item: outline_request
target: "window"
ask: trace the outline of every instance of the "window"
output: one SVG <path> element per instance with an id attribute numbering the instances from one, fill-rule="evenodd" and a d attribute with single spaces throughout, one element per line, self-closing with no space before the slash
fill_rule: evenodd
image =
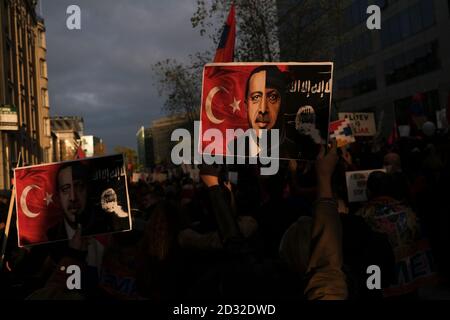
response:
<path id="1" fill-rule="evenodd" d="M 366 0 L 354 0 L 350 5 L 344 9 L 345 24 L 347 28 L 352 28 L 364 21 L 365 21 L 366 17 L 366 12 L 368 5 L 368 1 Z"/>
<path id="2" fill-rule="evenodd" d="M 10 104 L 14 104 L 14 89 L 12 85 L 10 85 L 9 88 L 9 100 Z"/>
<path id="3" fill-rule="evenodd" d="M 7 54 L 6 65 L 8 77 L 9 81 L 13 82 L 14 80 L 13 76 L 12 61 L 12 56 L 11 47 L 8 41 L 6 42 Z"/>
<path id="4" fill-rule="evenodd" d="M 30 29 L 27 33 L 27 43 L 28 55 L 29 59 L 31 59 L 33 55 L 32 52 L 33 46 L 31 33 Z"/>
<path id="5" fill-rule="evenodd" d="M 374 3 L 375 4 L 379 6 L 381 10 L 385 9 L 387 6 L 387 0 L 375 0 Z"/>
<path id="6" fill-rule="evenodd" d="M 419 32 L 422 28 L 422 22 L 420 8 L 419 4 L 413 6 L 408 10 L 410 17 L 410 18 L 412 25 L 412 33 L 414 34 Z"/>
<path id="7" fill-rule="evenodd" d="M 24 78 L 24 65 L 22 59 L 20 59 L 19 62 L 19 69 L 20 79 L 20 83 L 23 87 L 25 85 L 24 82 L 25 81 Z"/>
<path id="8" fill-rule="evenodd" d="M 41 77 L 43 78 L 47 78 L 47 65 L 45 60 L 44 59 L 40 59 L 40 67 Z"/>
<path id="9" fill-rule="evenodd" d="M 428 0 L 426 1 L 421 1 L 419 5 L 420 5 L 421 16 L 422 20 L 422 26 L 424 29 L 429 27 L 433 25 L 434 21 L 434 14 L 433 1 Z"/>
<path id="10" fill-rule="evenodd" d="M 35 98 L 34 97 L 34 85 L 33 78 L 34 80 L 32 70 L 30 70 L 30 93 L 31 97 Z"/>
<path id="11" fill-rule="evenodd" d="M 36 112 L 35 107 L 33 107 L 31 108 L 32 112 L 32 119 L 31 123 L 32 127 L 31 130 L 34 131 L 36 130 Z"/>
<path id="12" fill-rule="evenodd" d="M 384 65 L 385 69 L 385 77 L 387 86 L 418 76 L 434 71 L 440 67 L 440 63 L 438 55 L 438 42 L 434 41 L 425 45 L 419 46 L 385 61 Z"/>
<path id="13" fill-rule="evenodd" d="M 46 46 L 45 32 L 43 30 L 39 30 L 38 40 L 39 44 L 40 47 L 45 48 Z"/>
<path id="14" fill-rule="evenodd" d="M 401 24 L 400 20 L 393 20 L 390 26 L 391 37 L 391 41 L 394 43 L 398 42 L 402 40 L 401 31 Z"/>
<path id="15" fill-rule="evenodd" d="M 44 135 L 48 137 L 52 136 L 51 135 L 50 124 L 50 119 L 48 118 L 44 118 Z"/>
<path id="16" fill-rule="evenodd" d="M 27 122 L 27 118 L 28 118 L 26 114 L 26 109 L 25 102 L 22 98 L 20 101 L 21 101 L 21 122 L 24 124 L 28 123 Z"/>
<path id="17" fill-rule="evenodd" d="M 373 48 L 372 45 L 372 39 L 370 33 L 365 32 L 336 48 L 335 53 L 335 57 L 338 65 L 341 67 L 364 58 L 371 54 Z"/>
<path id="18" fill-rule="evenodd" d="M 381 31 L 381 37 L 382 47 L 385 48 L 395 44 L 428 28 L 434 24 L 434 6 L 432 0 L 422 0 L 384 22 Z"/>
<path id="19" fill-rule="evenodd" d="M 48 93 L 47 89 L 42 89 L 41 92 L 42 99 L 42 103 L 43 107 L 47 107 L 49 106 L 48 97 Z"/>
<path id="20" fill-rule="evenodd" d="M 403 39 L 409 37 L 411 33 L 411 26 L 408 12 L 404 12 L 400 14 L 400 24 L 401 36 Z"/>
<path id="21" fill-rule="evenodd" d="M 358 96 L 377 89 L 375 70 L 374 67 L 368 67 L 347 76 L 337 81 L 337 86 L 338 90 L 342 96 L 347 96 L 347 98 L 351 96 Z"/>
<path id="22" fill-rule="evenodd" d="M 17 30 L 18 42 L 20 48 L 22 45 L 22 29 L 20 23 L 21 23 L 19 19 L 17 21 Z"/>

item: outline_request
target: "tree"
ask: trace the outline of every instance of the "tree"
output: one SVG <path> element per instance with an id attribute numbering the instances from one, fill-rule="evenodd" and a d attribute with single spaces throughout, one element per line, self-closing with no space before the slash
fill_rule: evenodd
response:
<path id="1" fill-rule="evenodd" d="M 343 0 L 212 0 L 209 5 L 203 0 L 197 0 L 197 9 L 191 20 L 193 27 L 199 29 L 201 35 L 206 35 L 211 38 L 216 46 L 220 38 L 222 27 L 217 21 L 224 21 L 232 2 L 236 4 L 237 36 L 236 56 L 238 61 L 280 61 L 280 59 L 287 61 L 295 61 L 316 60 L 320 58 L 332 59 L 330 49 L 334 48 L 337 37 L 340 33 L 341 26 L 340 22 L 343 6 Z M 281 49 L 279 39 L 283 39 Z"/>
<path id="2" fill-rule="evenodd" d="M 236 6 L 237 31 L 236 35 L 237 41 L 235 51 L 235 56 L 237 61 L 279 61 L 279 50 L 276 24 L 277 20 L 277 8 L 275 0 L 238 0 L 234 2 Z M 212 0 L 210 4 L 206 4 L 204 0 L 198 0 L 196 11 L 191 19 L 193 28 L 198 28 L 202 36 L 206 35 L 212 40 L 215 49 L 216 48 L 220 38 L 224 22 L 231 6 L 232 0 Z"/>
<path id="3" fill-rule="evenodd" d="M 341 42 L 341 35 L 343 27 L 342 13 L 343 13 L 343 0 L 306 0 L 300 1 L 278 0 L 278 20 L 277 25 L 280 39 L 283 39 L 280 49 L 282 59 L 286 61 L 327 61 L 334 60 L 334 50 L 337 44 Z"/>
<path id="4" fill-rule="evenodd" d="M 100 142 L 94 145 L 94 156 L 102 156 L 106 155 L 106 147 L 104 143 L 102 142 Z"/>
<path id="5" fill-rule="evenodd" d="M 198 119 L 199 113 L 201 90 L 202 70 L 205 63 L 210 62 L 211 52 L 204 52 L 195 54 L 190 56 L 190 63 L 184 64 L 174 59 L 167 59 L 156 63 L 153 67 L 156 77 L 156 85 L 160 96 L 167 96 L 164 105 L 164 110 L 171 114 L 180 113 L 185 113 L 190 121 Z"/>
<path id="6" fill-rule="evenodd" d="M 334 49 L 340 40 L 342 0 L 212 0 L 208 3 L 204 0 L 197 0 L 197 9 L 191 19 L 192 26 L 198 29 L 201 36 L 208 36 L 211 40 L 213 50 L 191 55 L 189 63 L 182 63 L 172 59 L 161 61 L 155 64 L 153 68 L 156 72 L 158 91 L 161 96 L 167 97 L 163 108 L 171 113 L 184 112 L 194 119 L 198 119 L 198 111 L 200 103 L 202 70 L 204 64 L 212 61 L 212 55 L 218 44 L 225 20 L 232 2 L 236 4 L 236 12 L 237 26 L 235 56 L 237 61 L 250 61 L 273 62 L 281 60 L 290 61 L 331 60 L 334 56 Z M 281 49 L 279 38 L 283 39 Z"/>
<path id="7" fill-rule="evenodd" d="M 132 168 L 137 168 L 137 154 L 135 150 L 124 146 L 117 146 L 114 148 L 114 152 L 118 154 L 123 154 L 125 158 L 125 164 L 127 169 L 129 169 L 131 165 Z"/>

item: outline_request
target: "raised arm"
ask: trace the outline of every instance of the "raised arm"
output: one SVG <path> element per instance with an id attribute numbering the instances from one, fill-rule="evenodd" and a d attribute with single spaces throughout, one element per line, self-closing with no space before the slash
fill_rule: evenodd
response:
<path id="1" fill-rule="evenodd" d="M 343 263 L 342 240 L 342 228 L 337 208 L 337 203 L 333 196 L 331 185 L 331 178 L 338 159 L 337 150 L 335 143 L 326 156 L 324 148 L 321 151 L 316 162 L 316 166 L 318 182 L 318 197 L 316 201 L 314 211 L 311 244 L 310 251 L 311 253 L 306 274 L 308 281 L 304 292 L 308 300 L 339 300 L 346 299 L 348 294 L 345 276 L 342 270 Z"/>

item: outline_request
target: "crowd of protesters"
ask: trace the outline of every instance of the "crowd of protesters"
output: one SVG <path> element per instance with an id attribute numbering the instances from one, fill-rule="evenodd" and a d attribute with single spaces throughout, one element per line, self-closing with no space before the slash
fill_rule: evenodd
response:
<path id="1" fill-rule="evenodd" d="M 260 176 L 258 165 L 227 166 L 202 166 L 198 182 L 178 167 L 165 181 L 144 180 L 129 184 L 133 231 L 83 239 L 78 232 L 69 242 L 40 245 L 28 248 L 18 248 L 16 230 L 13 224 L 7 249 L 6 262 L 1 272 L 0 297 L 18 299 L 131 299 L 161 301 L 177 299 L 181 301 L 212 300 L 229 298 L 238 299 L 298 300 L 305 299 L 429 299 L 449 297 L 450 247 L 450 205 L 448 199 L 450 175 L 450 144 L 446 135 L 432 137 L 402 138 L 390 145 L 358 142 L 341 149 L 332 148 L 326 153 L 322 150 L 316 162 L 280 161 L 280 171 L 274 176 Z M 345 171 L 385 169 L 371 174 L 367 182 L 367 202 L 349 203 L 345 178 Z M 82 272 L 81 290 L 69 290 L 66 284 L 67 274 L 61 266 L 80 265 Z M 368 289 L 368 266 L 378 266 L 381 272 L 381 289 Z M 7 201 L 2 201 L 2 222 L 7 211 Z M 227 179 L 229 172 L 237 172 L 237 181 Z"/>

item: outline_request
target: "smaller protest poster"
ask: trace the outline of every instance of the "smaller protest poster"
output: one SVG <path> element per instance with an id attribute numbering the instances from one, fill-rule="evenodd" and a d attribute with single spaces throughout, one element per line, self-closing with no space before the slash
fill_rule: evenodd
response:
<path id="1" fill-rule="evenodd" d="M 339 119 L 349 119 L 352 130 L 354 136 L 372 136 L 376 135 L 376 129 L 375 118 L 373 113 L 350 112 L 346 113 L 338 113 Z"/>
<path id="2" fill-rule="evenodd" d="M 355 139 L 348 119 L 341 119 L 343 120 L 338 120 L 330 123 L 329 127 L 330 137 L 331 139 L 335 139 L 337 142 L 337 147 L 342 147 L 352 143 L 355 142 Z"/>
<path id="3" fill-rule="evenodd" d="M 375 171 L 379 171 L 386 172 L 386 169 L 379 169 L 375 170 L 353 171 L 346 172 L 346 180 L 348 195 L 348 202 L 360 202 L 367 201 L 367 191 L 366 193 L 367 185 L 367 181 L 370 174 Z"/>
<path id="4" fill-rule="evenodd" d="M 64 162 L 23 167 L 14 170 L 14 176 L 16 188 L 17 226 L 19 247 L 71 239 L 75 233 L 77 229 L 81 228 L 82 236 L 88 236 L 132 230 L 130 208 L 127 186 L 126 172 L 122 155 L 114 155 L 104 157 L 90 158 Z"/>

